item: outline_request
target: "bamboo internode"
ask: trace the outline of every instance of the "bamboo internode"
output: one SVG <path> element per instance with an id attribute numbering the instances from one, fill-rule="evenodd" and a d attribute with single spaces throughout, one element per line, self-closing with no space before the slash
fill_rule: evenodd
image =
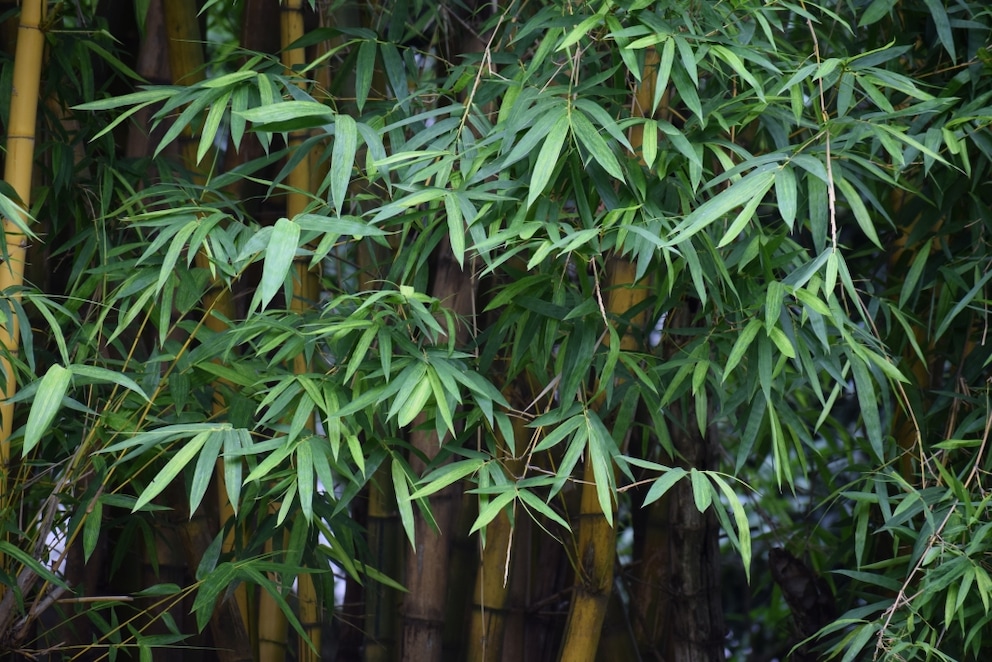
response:
<path id="1" fill-rule="evenodd" d="M 26 210 L 30 207 L 37 113 L 44 46 L 44 36 L 41 28 L 45 9 L 45 0 L 25 0 L 22 6 L 15 57 L 4 180 L 9 184 L 17 195 L 22 208 Z M 6 252 L 0 272 L 0 290 L 5 297 L 16 297 L 23 283 L 28 240 L 22 229 L 28 221 L 27 215 L 19 219 L 3 218 L 3 229 L 6 242 Z M 3 395 L 5 400 L 14 396 L 17 386 L 13 366 L 9 357 L 16 355 L 18 348 L 19 326 L 12 307 L 8 318 L 0 323 L 0 342 L 5 350 L 0 362 L 4 380 Z M 0 406 L 0 463 L 3 467 L 2 484 L 4 498 L 6 498 L 6 476 L 10 453 L 10 439 L 13 429 L 14 406 L 6 402 Z"/>

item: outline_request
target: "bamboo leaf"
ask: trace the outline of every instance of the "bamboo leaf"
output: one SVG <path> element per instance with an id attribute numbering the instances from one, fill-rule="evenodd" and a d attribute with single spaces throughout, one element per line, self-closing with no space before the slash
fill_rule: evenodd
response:
<path id="1" fill-rule="evenodd" d="M 939 339 L 947 330 L 952 322 L 963 309 L 971 305 L 975 300 L 979 292 L 992 277 L 992 271 L 986 271 L 976 282 L 974 286 L 962 297 L 959 298 L 954 306 L 940 322 L 933 340 Z"/>
<path id="2" fill-rule="evenodd" d="M 558 163 L 562 148 L 569 129 L 569 119 L 567 114 L 563 112 L 553 125 L 538 154 L 530 179 L 527 205 L 528 209 L 544 191 Z"/>
<path id="3" fill-rule="evenodd" d="M 774 183 L 775 173 L 772 169 L 765 167 L 753 171 L 698 207 L 686 217 L 678 227 L 675 237 L 669 238 L 668 243 L 673 245 L 699 232 L 735 208 L 753 201 L 753 198 L 762 198 Z"/>
<path id="4" fill-rule="evenodd" d="M 143 400 L 149 401 L 149 397 L 137 382 L 125 374 L 98 366 L 81 364 L 74 364 L 69 366 L 69 370 L 75 378 L 79 378 L 77 383 L 86 383 L 86 381 L 109 383 L 116 384 L 132 391 L 140 395 Z"/>
<path id="5" fill-rule="evenodd" d="M 250 447 L 250 437 L 247 430 L 236 430 L 228 429 L 222 431 L 224 441 L 223 456 L 223 465 L 225 486 L 228 501 L 236 515 L 238 511 L 242 484 L 243 462 L 243 451 Z"/>
<path id="6" fill-rule="evenodd" d="M 199 164 L 212 146 L 215 140 L 222 120 L 226 112 L 233 93 L 230 89 L 216 101 L 212 103 L 202 128 L 195 161 Z M 244 73 L 254 73 L 252 72 L 241 72 Z"/>
<path id="7" fill-rule="evenodd" d="M 407 394 L 401 394 L 397 396 L 397 401 L 401 403 L 397 413 L 397 424 L 404 427 L 410 424 L 423 410 L 432 392 L 432 388 L 429 379 L 420 379 L 414 386 L 412 391 Z"/>
<path id="8" fill-rule="evenodd" d="M 956 52 L 953 35 L 951 29 L 950 22 L 943 0 L 924 0 L 935 26 L 939 40 L 946 50 L 952 61 L 956 61 Z"/>
<path id="9" fill-rule="evenodd" d="M 211 479 L 215 472 L 216 462 L 225 440 L 226 434 L 229 430 L 210 432 L 196 463 L 190 489 L 189 517 L 192 518 L 208 488 Z"/>
<path id="10" fill-rule="evenodd" d="M 603 21 L 603 16 L 597 13 L 584 19 L 569 32 L 555 50 L 557 52 L 567 49 L 585 37 L 593 27 L 599 26 Z"/>
<path id="11" fill-rule="evenodd" d="M 256 129 L 268 132 L 278 132 L 300 130 L 333 123 L 335 119 L 335 114 L 331 108 L 319 102 L 304 100 L 279 101 L 238 112 L 239 116 L 255 125 Z M 259 83 L 267 79 L 260 76 Z"/>
<path id="12" fill-rule="evenodd" d="M 705 474 L 693 468 L 690 471 L 690 480 L 692 488 L 694 502 L 698 511 L 702 513 L 706 511 L 712 503 L 713 495 L 713 489 Z"/>
<path id="13" fill-rule="evenodd" d="M 484 466 L 485 460 L 478 458 L 449 463 L 433 471 L 421 480 L 422 486 L 409 495 L 411 499 L 420 499 L 431 495 L 460 480 L 475 473 Z"/>
<path id="14" fill-rule="evenodd" d="M 71 371 L 57 364 L 53 364 L 42 378 L 30 410 L 25 428 L 25 433 L 21 456 L 26 457 L 38 444 L 57 414 L 68 389 L 71 378 Z"/>
<path id="15" fill-rule="evenodd" d="M 50 583 L 54 586 L 69 590 L 69 586 L 59 577 L 43 565 L 36 559 L 20 548 L 4 540 L 0 540 L 0 554 L 10 556 L 23 566 L 29 569 L 32 573 L 46 582 Z"/>
<path id="16" fill-rule="evenodd" d="M 768 181 L 763 184 L 763 188 L 754 190 L 751 197 L 731 224 L 718 244 L 717 248 L 722 248 L 735 240 L 753 218 L 758 207 L 761 203 L 765 194 L 771 188 L 773 181 Z"/>
<path id="17" fill-rule="evenodd" d="M 376 57 L 376 43 L 371 40 L 366 40 L 361 43 L 358 49 L 356 68 L 355 90 L 356 94 L 356 104 L 359 112 L 363 111 L 366 102 L 370 93 Z"/>
<path id="18" fill-rule="evenodd" d="M 897 0 L 873 0 L 869 6 L 864 10 L 858 23 L 858 27 L 863 27 L 871 25 L 877 22 L 889 14 L 894 6 Z"/>
<path id="19" fill-rule="evenodd" d="M 579 111 L 574 111 L 571 115 L 571 123 L 572 131 L 580 144 L 587 149 L 595 161 L 609 174 L 619 180 L 624 181 L 624 174 L 617 158 L 603 137 L 584 113 Z"/>
<path id="20" fill-rule="evenodd" d="M 757 318 L 752 318 L 737 338 L 728 357 L 727 362 L 724 367 L 724 371 L 723 381 L 725 382 L 727 378 L 743 357 L 763 324 L 761 320 Z"/>
<path id="21" fill-rule="evenodd" d="M 469 532 L 471 534 L 483 528 L 487 525 L 508 505 L 514 500 L 517 494 L 512 488 L 508 491 L 501 493 L 484 505 L 480 506 L 479 513 Z"/>
<path id="22" fill-rule="evenodd" d="M 83 541 L 84 561 L 88 562 L 99 540 L 99 535 L 102 522 L 102 509 L 103 505 L 101 499 L 98 497 L 92 500 L 90 508 L 86 515 L 83 531 Z"/>
<path id="23" fill-rule="evenodd" d="M 201 432 L 185 443 L 181 447 L 136 499 L 132 512 L 136 512 L 162 492 L 171 482 L 192 460 L 200 451 L 213 432 L 208 430 Z"/>
<path id="24" fill-rule="evenodd" d="M 444 202 L 450 247 L 455 259 L 460 267 L 464 267 L 465 241 L 465 226 L 461 210 L 456 193 L 446 193 L 444 197 Z"/>
<path id="25" fill-rule="evenodd" d="M 791 231 L 794 227 L 797 212 L 798 194 L 798 188 L 795 173 L 789 165 L 785 165 L 776 171 L 775 182 L 775 195 L 780 215 Z"/>
<path id="26" fill-rule="evenodd" d="M 344 211 L 344 203 L 354 164 L 357 148 L 358 132 L 355 120 L 346 114 L 338 114 L 335 119 L 335 131 L 330 172 L 331 192 L 332 203 L 338 215 L 342 215 Z"/>
<path id="27" fill-rule="evenodd" d="M 314 465 L 311 444 L 305 440 L 296 447 L 297 481 L 301 510 L 307 522 L 311 522 L 313 518 L 314 474 Z"/>
<path id="28" fill-rule="evenodd" d="M 264 310 L 285 283 L 286 279 L 290 274 L 298 246 L 301 228 L 298 224 L 286 218 L 280 218 L 274 225 L 265 250 L 261 280 L 251 303 L 251 310 L 258 308 Z"/>
<path id="29" fill-rule="evenodd" d="M 198 222 L 194 219 L 184 224 L 174 236 L 167 251 L 160 269 L 155 289 L 156 293 L 161 291 L 163 287 L 174 274 L 176 264 L 187 242 L 197 228 Z"/>
<path id="30" fill-rule="evenodd" d="M 570 530 L 568 523 L 545 502 L 540 497 L 525 489 L 517 490 L 517 496 L 524 504 L 550 520 L 558 524 L 566 530 Z"/>
<path id="31" fill-rule="evenodd" d="M 849 360 L 854 380 L 863 421 L 868 439 L 872 449 L 879 461 L 885 461 L 882 430 L 874 384 L 867 367 L 861 359 L 852 355 Z"/>
<path id="32" fill-rule="evenodd" d="M 883 248 L 875 230 L 873 221 L 859 194 L 851 184 L 841 176 L 835 176 L 835 182 L 836 186 L 843 194 L 859 226 L 871 242 L 880 248 Z"/>
<path id="33" fill-rule="evenodd" d="M 742 562 L 745 568 L 747 581 L 750 582 L 750 569 L 752 557 L 752 552 L 750 528 L 750 521 L 739 496 L 734 491 L 728 483 L 719 475 L 713 472 L 708 472 L 708 477 L 720 490 L 729 504 L 734 518 L 737 530 L 737 540 Z"/>
<path id="34" fill-rule="evenodd" d="M 406 472 L 398 459 L 394 457 L 391 463 L 391 473 L 394 491 L 396 498 L 397 506 L 403 528 L 411 545 L 416 550 L 412 504 L 409 491 L 409 486 Z"/>
<path id="35" fill-rule="evenodd" d="M 674 484 L 684 477 L 687 473 L 685 469 L 679 467 L 675 467 L 669 469 L 653 482 L 651 487 L 643 500 L 642 507 L 646 506 L 661 498 Z"/>

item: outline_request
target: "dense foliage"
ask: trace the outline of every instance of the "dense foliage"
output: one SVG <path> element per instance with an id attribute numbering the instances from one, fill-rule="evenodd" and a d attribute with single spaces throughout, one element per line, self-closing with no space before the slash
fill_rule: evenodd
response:
<path id="1" fill-rule="evenodd" d="M 51 536 L 120 573 L 135 542 L 152 549 L 160 517 L 185 521 L 220 490 L 236 511 L 193 567 L 195 579 L 135 588 L 168 604 L 190 595 L 200 630 L 231 586 L 244 581 L 270 593 L 303 635 L 289 600 L 294 577 L 314 573 L 325 605 L 334 608 L 334 575 L 391 585 L 355 512 L 371 484 L 388 486 L 408 540 L 438 494 L 458 488 L 473 500 L 470 532 L 482 531 L 506 512 L 515 528 L 532 518 L 563 545 L 581 575 L 579 529 L 592 514 L 579 494 L 589 485 L 619 553 L 618 592 L 634 614 L 639 554 L 622 533 L 641 526 L 640 514 L 687 489 L 688 504 L 720 525 L 729 654 L 784 653 L 818 629 L 821 654 L 842 659 L 981 659 L 991 649 L 987 445 L 990 427 L 988 319 L 992 12 L 981 2 L 921 0 L 603 2 L 507 2 L 473 8 L 422 1 L 378 7 L 368 20 L 328 22 L 296 44 L 311 56 L 291 71 L 274 55 L 218 47 L 201 81 L 183 85 L 145 85 L 82 2 L 48 38 L 40 188 L 30 211 L 38 223 L 26 288 L 1 299 L 0 319 L 22 319 L 13 458 L 3 497 L 3 637 L 26 650 L 42 647 L 27 627 L 70 587 L 44 548 Z M 100 629 L 97 646 L 162 646 L 181 641 L 180 633 L 145 635 L 123 603 L 86 611 Z M 151 113 L 154 156 L 124 154 L 128 121 Z M 293 194 L 306 196 L 302 213 L 273 212 Z M 817 588 L 815 605 L 792 592 L 796 582 Z M 312 167 L 309 186 L 289 179 L 304 161 Z M 300 295 L 307 274 L 319 274 L 319 294 Z M 411 430 L 434 435 L 431 454 L 412 439 Z M 192 144 L 185 164 L 175 157 L 178 144 Z M 320 7 L 325 16 L 351 16 L 342 8 Z"/>

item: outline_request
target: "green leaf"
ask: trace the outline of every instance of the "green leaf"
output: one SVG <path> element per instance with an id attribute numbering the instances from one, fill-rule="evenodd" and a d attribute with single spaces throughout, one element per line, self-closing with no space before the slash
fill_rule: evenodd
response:
<path id="1" fill-rule="evenodd" d="M 514 500 L 517 494 L 515 490 L 511 489 L 498 495 L 487 503 L 479 507 L 479 513 L 469 532 L 471 534 L 483 528 L 491 522 L 499 513 L 504 508 Z"/>
<path id="2" fill-rule="evenodd" d="M 558 524 L 566 530 L 570 530 L 568 523 L 545 502 L 536 495 L 529 491 L 521 489 L 516 493 L 521 502 L 541 515 Z"/>
<path id="3" fill-rule="evenodd" d="M 407 475 L 399 459 L 394 457 L 391 463 L 391 474 L 395 496 L 402 525 L 412 548 L 416 549 L 412 506 Z"/>
<path id="4" fill-rule="evenodd" d="M 460 267 L 464 267 L 465 245 L 465 224 L 456 193 L 447 193 L 444 197 L 444 202 L 449 241 L 452 253 Z"/>
<path id="5" fill-rule="evenodd" d="M 280 218 L 274 226 L 265 250 L 261 280 L 251 303 L 251 310 L 258 308 L 264 310 L 278 292 L 285 285 L 286 278 L 290 275 L 299 242 L 301 229 L 298 224 L 286 218 Z"/>
<path id="6" fill-rule="evenodd" d="M 161 292 L 163 287 L 174 274 L 176 264 L 189 239 L 197 229 L 198 221 L 194 219 L 183 225 L 176 233 L 171 241 L 170 246 L 163 259 L 155 289 L 156 292 Z"/>
<path id="7" fill-rule="evenodd" d="M 962 310 L 968 306 L 973 304 L 979 292 L 992 277 L 992 270 L 987 270 L 977 281 L 973 287 L 962 297 L 958 298 L 956 304 L 946 316 L 941 320 L 933 340 L 939 339 L 947 330 L 952 322 Z"/>
<path id="8" fill-rule="evenodd" d="M 675 467 L 669 469 L 653 482 L 651 487 L 645 496 L 641 507 L 646 506 L 661 498 L 671 487 L 688 473 L 685 469 L 679 467 Z"/>
<path id="9" fill-rule="evenodd" d="M 22 450 L 22 456 L 26 457 L 38 444 L 57 414 L 68 389 L 72 373 L 58 364 L 53 364 L 41 380 L 28 416 Z"/>
<path id="10" fill-rule="evenodd" d="M 873 0 L 869 6 L 864 10 L 858 23 L 858 27 L 863 27 L 871 25 L 877 22 L 888 15 L 898 0 Z"/>
<path id="11" fill-rule="evenodd" d="M 335 131 L 330 172 L 331 192 L 332 203 L 339 216 L 344 213 L 344 203 L 351 176 L 357 149 L 358 130 L 355 120 L 346 114 L 338 114 L 335 119 Z"/>
<path id="12" fill-rule="evenodd" d="M 741 500 L 728 483 L 719 475 L 713 472 L 706 473 L 712 482 L 718 487 L 731 507 L 737 529 L 737 539 L 742 562 L 745 568 L 747 581 L 750 582 L 750 568 L 752 556 L 752 551 L 750 529 L 750 521 Z"/>
<path id="13" fill-rule="evenodd" d="M 192 518 L 208 488 L 211 479 L 215 473 L 216 463 L 225 439 L 225 431 L 208 433 L 208 438 L 199 456 L 195 467 L 190 489 L 189 517 Z"/>
<path id="14" fill-rule="evenodd" d="M 429 379 L 424 378 L 418 381 L 409 394 L 399 393 L 396 400 L 401 402 L 397 415 L 397 423 L 402 427 L 409 425 L 423 410 L 432 392 L 432 387 Z"/>
<path id="15" fill-rule="evenodd" d="M 752 318 L 738 336 L 732 348 L 723 371 L 724 373 L 723 380 L 724 383 L 732 371 L 739 363 L 750 346 L 753 340 L 764 324 L 759 318 Z"/>
<path id="16" fill-rule="evenodd" d="M 477 472 L 485 464 L 485 460 L 478 458 L 449 463 L 433 471 L 421 480 L 422 486 L 410 495 L 410 499 L 419 499 L 429 496 L 462 479 Z"/>
<path id="17" fill-rule="evenodd" d="M 547 186 L 556 167 L 569 129 L 569 117 L 564 111 L 553 125 L 539 152 L 533 169 L 531 173 L 527 203 L 527 208 L 531 207 Z"/>
<path id="18" fill-rule="evenodd" d="M 308 522 L 313 520 L 314 470 L 314 465 L 311 446 L 306 439 L 296 447 L 297 476 L 298 492 L 300 500 L 301 511 Z"/>
<path id="19" fill-rule="evenodd" d="M 858 192 L 855 189 L 847 180 L 840 176 L 835 176 L 835 183 L 837 187 L 843 194 L 859 226 L 871 242 L 880 248 L 883 248 L 874 227 L 874 223 Z"/>
<path id="20" fill-rule="evenodd" d="M 92 365 L 77 364 L 69 365 L 69 370 L 77 381 L 77 383 L 85 383 L 85 379 L 94 382 L 113 383 L 137 393 L 144 401 L 149 402 L 149 397 L 139 384 L 125 374 L 120 372 Z"/>
<path id="21" fill-rule="evenodd" d="M 853 375 L 862 417 L 869 442 L 878 460 L 885 461 L 882 430 L 879 411 L 880 405 L 875 392 L 874 384 L 867 366 L 859 357 L 851 356 L 849 359 Z"/>
<path id="22" fill-rule="evenodd" d="M 956 61 L 956 51 L 952 32 L 948 15 L 944 5 L 944 0 L 924 0 L 935 26 L 939 40 L 946 50 L 952 61 Z"/>
<path id="23" fill-rule="evenodd" d="M 375 41 L 370 40 L 366 40 L 361 43 L 358 49 L 356 68 L 355 90 L 356 94 L 356 104 L 359 112 L 363 111 L 366 102 L 370 93 L 377 50 Z"/>
<path id="24" fill-rule="evenodd" d="M 207 153 L 215 141 L 218 130 L 233 94 L 233 90 L 229 90 L 216 101 L 211 104 L 202 129 L 197 151 L 196 160 L 198 165 Z M 242 73 L 249 73 L 254 74 L 254 72 L 239 72 Z"/>
<path id="25" fill-rule="evenodd" d="M 303 100 L 280 101 L 239 112 L 240 116 L 263 130 L 270 131 L 294 131 L 332 123 L 335 119 L 335 114 L 331 108 L 319 102 Z"/>
<path id="26" fill-rule="evenodd" d="M 562 51 L 573 45 L 586 36 L 592 28 L 600 25 L 603 21 L 603 16 L 599 14 L 595 14 L 585 18 L 567 34 L 560 44 L 555 49 L 556 52 Z"/>
<path id="27" fill-rule="evenodd" d="M 775 195 L 780 215 L 790 230 L 793 230 L 797 212 L 798 188 L 795 174 L 791 166 L 785 165 L 776 171 L 775 182 Z"/>
<path id="28" fill-rule="evenodd" d="M 64 581 L 43 565 L 36 559 L 18 547 L 4 540 L 0 540 L 0 554 L 12 557 L 23 566 L 27 568 L 38 577 L 54 586 L 69 590 L 69 586 Z M 12 574 L 16 576 L 20 573 L 16 571 Z"/>
<path id="29" fill-rule="evenodd" d="M 677 228 L 676 235 L 668 239 L 668 244 L 673 245 L 699 232 L 732 210 L 751 202 L 756 198 L 761 199 L 773 185 L 775 178 L 775 170 L 766 167 L 756 169 L 692 211 Z"/>
<path id="30" fill-rule="evenodd" d="M 92 500 L 90 508 L 86 514 L 86 518 L 83 529 L 83 541 L 84 561 L 88 561 L 97 545 L 102 522 L 102 510 L 103 504 L 100 498 L 98 497 Z"/>
<path id="31" fill-rule="evenodd" d="M 694 502 L 698 511 L 702 513 L 706 511 L 712 503 L 713 495 L 713 489 L 705 474 L 692 467 L 690 471 L 690 478 L 692 489 Z"/>
<path id="32" fill-rule="evenodd" d="M 717 248 L 721 248 L 733 242 L 752 219 L 764 196 L 771 187 L 773 182 L 770 181 L 765 184 L 763 189 L 753 191 L 753 195 L 748 201 L 727 230 L 718 244 Z"/>
<path id="33" fill-rule="evenodd" d="M 198 454 L 208 439 L 212 436 L 213 432 L 207 431 L 198 434 L 184 444 L 140 494 L 132 508 L 132 512 L 136 512 L 162 492 L 172 481 Z"/>
<path id="34" fill-rule="evenodd" d="M 574 111 L 571 115 L 571 125 L 573 133 L 581 145 L 587 149 L 595 161 L 610 175 L 619 180 L 624 181 L 623 172 L 616 157 L 603 137 L 584 113 L 579 111 Z"/>
<path id="35" fill-rule="evenodd" d="M 228 501 L 236 515 L 238 511 L 242 484 L 243 462 L 242 451 L 250 448 L 251 440 L 248 431 L 242 429 L 236 430 L 228 429 L 221 432 L 224 438 L 223 459 L 223 465 L 225 485 Z"/>

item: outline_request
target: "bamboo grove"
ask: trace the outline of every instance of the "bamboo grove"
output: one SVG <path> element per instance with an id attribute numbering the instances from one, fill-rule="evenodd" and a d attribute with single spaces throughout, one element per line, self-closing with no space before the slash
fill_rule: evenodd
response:
<path id="1" fill-rule="evenodd" d="M 0 1 L 3 253 L 0 268 L 0 470 L 0 654 L 4 659 L 383 660 L 966 660 L 990 655 L 992 521 L 987 514 L 990 429 L 989 319 L 992 133 L 992 11 L 978 0 L 665 0 L 405 0 L 148 0 L 140 3 Z"/>

